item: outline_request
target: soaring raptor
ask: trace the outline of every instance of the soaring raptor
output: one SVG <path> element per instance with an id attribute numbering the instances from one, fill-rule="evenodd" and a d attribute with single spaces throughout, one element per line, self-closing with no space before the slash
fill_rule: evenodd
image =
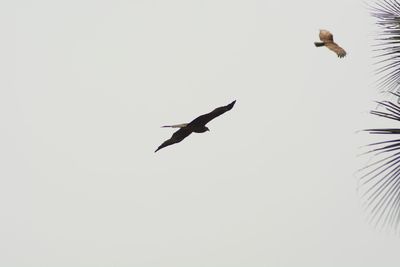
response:
<path id="1" fill-rule="evenodd" d="M 339 58 L 346 56 L 346 51 L 334 42 L 333 37 L 333 36 L 329 31 L 325 30 L 320 30 L 319 37 L 321 41 L 322 42 L 314 42 L 314 43 L 316 47 L 325 46 L 329 49 L 336 53 Z"/>
<path id="2" fill-rule="evenodd" d="M 181 128 L 173 134 L 171 138 L 163 142 L 155 151 L 156 152 L 161 149 L 167 146 L 180 142 L 192 133 L 202 133 L 210 130 L 205 126 L 209 122 L 215 118 L 232 109 L 236 101 L 236 100 L 231 103 L 225 106 L 219 107 L 215 109 L 211 112 L 200 116 L 195 119 L 189 123 L 180 124 L 176 125 L 163 126 L 161 127 Z"/>

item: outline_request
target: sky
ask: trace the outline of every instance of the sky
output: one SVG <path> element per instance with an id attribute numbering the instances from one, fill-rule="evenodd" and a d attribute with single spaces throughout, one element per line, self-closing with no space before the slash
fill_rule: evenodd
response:
<path id="1" fill-rule="evenodd" d="M 378 31 L 366 5 L 372 1 L 347 0 L 261 1 L 210 0 L 198 1 L 117 0 L 111 1 L 77 0 L 65 1 L 5 1 L 0 2 L 0 88 L 0 266 L 276 266 L 336 266 L 399 266 L 399 238 L 391 233 L 374 228 L 367 220 L 360 197 L 356 171 L 367 163 L 369 157 L 359 156 L 372 137 L 358 130 L 383 125 L 368 113 L 382 97 L 375 85 L 372 45 Z M 210 132 L 193 134 L 180 143 L 154 153 L 155 149 L 174 132 L 159 126 L 186 122 L 237 99 L 233 109 L 209 123 Z M 349 54 L 341 60 L 327 48 L 315 48 L 313 42 L 318 40 L 319 29 L 328 29 Z"/>

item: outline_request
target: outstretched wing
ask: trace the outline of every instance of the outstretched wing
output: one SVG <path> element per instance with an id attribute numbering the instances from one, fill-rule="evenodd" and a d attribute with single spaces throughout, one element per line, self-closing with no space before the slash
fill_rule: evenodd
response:
<path id="1" fill-rule="evenodd" d="M 182 128 L 187 126 L 189 124 L 187 123 L 182 123 L 184 124 L 169 125 L 161 126 L 164 128 L 168 127 L 171 128 Z"/>
<path id="2" fill-rule="evenodd" d="M 341 58 L 345 56 L 346 56 L 346 51 L 334 42 L 329 42 L 325 43 L 325 46 L 337 54 L 338 57 Z"/>
<path id="3" fill-rule="evenodd" d="M 210 121 L 228 111 L 232 109 L 236 101 L 236 100 L 231 103 L 225 106 L 219 107 L 215 109 L 211 112 L 200 116 L 195 119 L 188 124 L 188 127 L 195 126 L 195 127 L 198 126 L 205 125 Z"/>
<path id="4" fill-rule="evenodd" d="M 193 132 L 189 129 L 185 127 L 183 128 L 181 128 L 173 134 L 171 138 L 163 142 L 155 151 L 156 152 L 161 149 L 167 146 L 169 146 L 173 144 L 181 142 L 184 139 L 192 133 Z"/>

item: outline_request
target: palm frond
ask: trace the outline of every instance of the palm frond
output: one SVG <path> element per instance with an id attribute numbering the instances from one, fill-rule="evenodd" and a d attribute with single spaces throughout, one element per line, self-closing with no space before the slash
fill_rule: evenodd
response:
<path id="1" fill-rule="evenodd" d="M 365 208 L 368 212 L 370 221 L 376 226 L 383 228 L 388 227 L 399 233 L 400 219 L 400 105 L 389 101 L 378 102 L 378 108 L 383 108 L 385 111 L 371 111 L 371 114 L 384 118 L 399 122 L 399 128 L 388 128 L 366 129 L 365 131 L 371 134 L 389 136 L 394 138 L 374 143 L 368 145 L 369 149 L 366 153 L 372 155 L 373 161 L 360 171 L 361 194 L 364 201 Z M 394 95 L 400 97 L 399 93 Z"/>
<path id="2" fill-rule="evenodd" d="M 381 0 L 376 2 L 373 6 L 370 6 L 371 10 L 371 15 L 377 19 L 376 23 L 379 29 L 374 51 L 376 54 L 377 61 L 376 63 L 377 67 L 376 72 L 379 77 L 378 78 L 377 83 L 379 88 L 384 91 L 395 92 L 399 92 L 400 86 L 400 4 L 399 0 Z"/>

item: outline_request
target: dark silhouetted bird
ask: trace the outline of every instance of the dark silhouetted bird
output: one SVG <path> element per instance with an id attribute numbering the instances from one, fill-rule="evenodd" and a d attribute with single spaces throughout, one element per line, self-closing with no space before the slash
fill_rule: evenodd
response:
<path id="1" fill-rule="evenodd" d="M 334 42 L 333 37 L 333 36 L 329 31 L 325 30 L 320 30 L 319 37 L 321 41 L 322 42 L 314 42 L 315 46 L 318 47 L 324 46 L 328 48 L 337 54 L 339 58 L 346 56 L 346 51 Z"/>
<path id="2" fill-rule="evenodd" d="M 215 109 L 211 112 L 200 116 L 195 119 L 189 123 L 180 124 L 176 125 L 163 126 L 161 127 L 181 128 L 173 134 L 171 138 L 167 140 L 160 145 L 155 152 L 167 146 L 180 142 L 192 133 L 202 133 L 210 130 L 205 126 L 209 122 L 215 118 L 232 109 L 236 101 L 236 100 L 231 103 L 225 106 L 219 107 Z"/>

